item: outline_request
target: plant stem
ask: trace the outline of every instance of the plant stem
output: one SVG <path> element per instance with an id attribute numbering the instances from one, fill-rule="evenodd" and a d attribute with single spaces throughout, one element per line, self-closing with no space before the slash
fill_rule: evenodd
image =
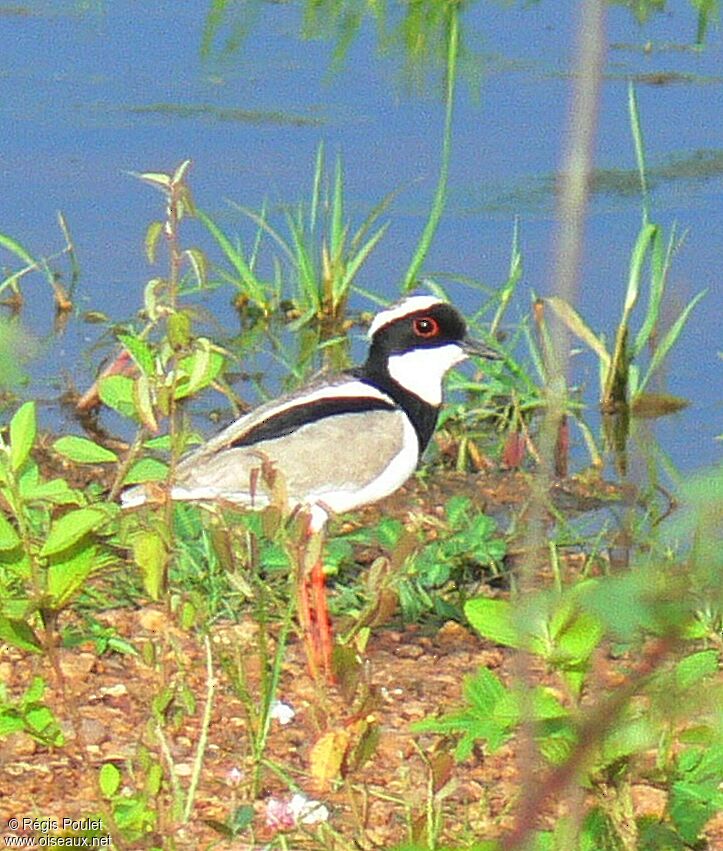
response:
<path id="1" fill-rule="evenodd" d="M 590 174 L 592 169 L 594 134 L 604 58 L 604 35 L 605 3 L 601 0 L 588 0 L 582 3 L 572 96 L 568 116 L 567 144 L 561 169 L 561 191 L 559 197 L 556 259 L 553 277 L 555 294 L 574 306 L 582 255 L 585 217 Z M 563 323 L 550 337 L 544 353 L 546 386 L 544 419 L 541 424 L 539 442 L 540 463 L 531 483 L 530 503 L 522 531 L 524 553 L 519 576 L 519 593 L 521 597 L 534 591 L 545 566 L 540 553 L 545 553 L 547 538 L 545 525 L 559 428 L 566 410 L 569 363 L 569 334 Z M 513 658 L 513 674 L 522 697 L 522 725 L 519 738 L 518 761 L 521 788 L 547 798 L 548 784 L 541 784 L 539 774 L 540 755 L 535 740 L 532 718 L 532 684 L 534 680 L 531 658 L 527 652 L 519 651 Z M 531 816 L 526 798 L 519 804 L 515 830 L 504 848 L 516 848 L 529 838 L 536 815 Z"/>
<path id="2" fill-rule="evenodd" d="M 206 633 L 204 637 L 204 645 L 206 661 L 206 699 L 199 737 L 194 762 L 193 769 L 186 798 L 183 816 L 183 822 L 188 823 L 192 811 L 202 767 L 208 739 L 216 682 L 214 674 L 212 651 L 209 637 Z"/>
<path id="3" fill-rule="evenodd" d="M 459 42 L 459 32 L 458 7 L 451 5 L 449 15 L 449 27 L 446 75 L 445 118 L 441 162 L 437 188 L 430 213 L 411 263 L 405 276 L 402 289 L 406 293 L 415 288 L 419 271 L 426 257 L 446 203 L 449 168 L 451 156 L 452 130 L 453 112 L 455 97 Z"/>

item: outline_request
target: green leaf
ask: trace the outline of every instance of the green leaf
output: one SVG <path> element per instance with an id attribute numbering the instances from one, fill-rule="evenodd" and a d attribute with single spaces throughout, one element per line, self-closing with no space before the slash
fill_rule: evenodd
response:
<path id="1" fill-rule="evenodd" d="M 65 505 L 70 504 L 81 505 L 86 501 L 80 492 L 71 488 L 64 479 L 53 479 L 49 481 L 39 481 L 36 476 L 25 477 L 21 478 L 20 491 L 25 503 L 38 502 L 44 502 L 56 505 Z"/>
<path id="2" fill-rule="evenodd" d="M 696 845 L 704 826 L 715 814 L 723 809 L 723 794 L 720 790 L 720 779 L 723 774 L 723 747 L 719 745 L 704 750 L 692 749 L 684 751 L 679 758 L 677 767 L 681 777 L 672 784 L 668 807 L 672 820 L 688 845 Z"/>
<path id="3" fill-rule="evenodd" d="M 141 374 L 135 380 L 133 386 L 133 399 L 135 411 L 142 424 L 150 431 L 154 432 L 158 432 L 158 424 L 156 419 L 151 391 L 151 387 L 148 378 L 145 374 Z"/>
<path id="4" fill-rule="evenodd" d="M 163 222 L 155 220 L 150 223 L 146 231 L 144 245 L 147 259 L 150 264 L 155 264 L 156 254 L 158 241 L 163 231 Z"/>
<path id="5" fill-rule="evenodd" d="M 40 676 L 35 676 L 22 697 L 20 703 L 21 707 L 25 710 L 33 704 L 38 703 L 42 698 L 46 689 L 46 684 L 44 679 Z"/>
<path id="6" fill-rule="evenodd" d="M 10 522 L 5 518 L 4 514 L 0 513 L 0 551 L 5 551 L 14 549 L 20 544 L 21 540 L 17 532 Z"/>
<path id="7" fill-rule="evenodd" d="M 629 712 L 627 716 L 619 717 L 604 740 L 595 766 L 599 770 L 617 762 L 623 758 L 642 753 L 655 746 L 659 733 L 651 719 L 644 717 L 637 717 Z"/>
<path id="8" fill-rule="evenodd" d="M 450 498 L 445 505 L 445 513 L 448 521 L 452 528 L 456 529 L 463 525 L 467 514 L 471 506 L 471 501 L 469 497 L 458 495 Z"/>
<path id="9" fill-rule="evenodd" d="M 681 660 L 675 667 L 674 671 L 676 684 L 682 693 L 698 685 L 701 680 L 714 675 L 718 672 L 718 652 L 711 649 L 697 652 L 690 655 Z"/>
<path id="10" fill-rule="evenodd" d="M 183 182 L 192 163 L 191 159 L 186 159 L 180 163 L 174 172 L 172 178 L 172 184 L 179 184 Z"/>
<path id="11" fill-rule="evenodd" d="M 188 261 L 194 273 L 198 286 L 203 288 L 207 284 L 208 278 L 208 261 L 205 254 L 199 249 L 195 248 L 188 248 L 183 252 L 184 256 Z"/>
<path id="12" fill-rule="evenodd" d="M 119 341 L 131 356 L 138 367 L 143 374 L 150 376 L 155 373 L 155 362 L 153 352 L 151 347 L 143 338 L 130 334 L 118 334 L 117 337 Z"/>
<path id="13" fill-rule="evenodd" d="M 110 450 L 86 438 L 73 435 L 68 435 L 57 439 L 53 445 L 53 450 L 77 463 L 83 463 L 92 464 L 118 461 L 118 456 Z"/>
<path id="14" fill-rule="evenodd" d="M 137 173 L 133 172 L 134 176 L 164 191 L 170 190 L 171 178 L 168 174 L 148 172 L 144 173 Z"/>
<path id="15" fill-rule="evenodd" d="M 11 237 L 4 234 L 0 233 L 0 247 L 4 248 L 8 251 L 14 254 L 28 266 L 35 266 L 39 264 L 32 256 L 22 245 Z"/>
<path id="16" fill-rule="evenodd" d="M 515 624 L 512 606 L 508 601 L 502 600 L 482 598 L 476 598 L 467 602 L 464 608 L 465 614 L 472 626 L 482 635 L 501 645 L 515 648 L 519 648 L 522 644 L 520 632 Z"/>
<path id="17" fill-rule="evenodd" d="M 145 589 L 153 600 L 160 600 L 165 581 L 166 566 L 168 559 L 168 550 L 162 537 L 156 532 L 149 530 L 140 533 L 134 537 L 132 545 L 134 558 L 141 570 Z"/>
<path id="18" fill-rule="evenodd" d="M 667 251 L 664 250 L 662 230 L 658 230 L 654 235 L 651 248 L 650 279 L 648 301 L 645 318 L 630 349 L 631 359 L 636 359 L 650 340 L 660 320 L 660 309 L 668 270 L 674 247 L 675 229 L 673 226 Z"/>
<path id="19" fill-rule="evenodd" d="M 43 653 L 43 648 L 42 644 L 31 627 L 23 620 L 19 620 L 11 619 L 0 616 L 0 639 L 14 646 L 27 651 L 37 653 Z"/>
<path id="20" fill-rule="evenodd" d="M 232 815 L 230 821 L 234 834 L 244 830 L 252 824 L 255 817 L 255 810 L 253 806 L 249 804 L 245 804 L 238 807 Z"/>
<path id="21" fill-rule="evenodd" d="M 586 662 L 599 643 L 604 632 L 598 620 L 588 612 L 582 612 L 567 620 L 563 627 L 554 635 L 555 647 L 554 657 L 557 662 L 565 661 L 574 664 Z"/>
<path id="22" fill-rule="evenodd" d="M 174 349 L 179 349 L 184 348 L 190 344 L 192 335 L 192 321 L 187 311 L 179 311 L 170 315 L 167 322 L 167 329 L 168 339 Z"/>
<path id="23" fill-rule="evenodd" d="M 479 668 L 475 675 L 465 677 L 464 686 L 464 695 L 467 700 L 482 712 L 491 715 L 496 705 L 505 693 L 505 688 L 497 677 L 488 668 Z"/>
<path id="24" fill-rule="evenodd" d="M 354 278 L 362 265 L 381 239 L 385 234 L 388 228 L 389 223 L 385 223 L 349 260 L 344 273 L 341 283 L 339 296 L 346 295 Z"/>
<path id="25" fill-rule="evenodd" d="M 643 225 L 638 235 L 631 257 L 628 283 L 621 325 L 627 325 L 631 313 L 638 299 L 640 288 L 640 281 L 648 249 L 658 231 L 658 226 L 649 223 Z"/>
<path id="26" fill-rule="evenodd" d="M 109 762 L 103 765 L 99 773 L 99 787 L 104 797 L 109 798 L 113 797 L 119 789 L 121 781 L 121 773 L 114 764 Z"/>
<path id="27" fill-rule="evenodd" d="M 222 369 L 224 361 L 223 356 L 218 352 L 210 348 L 210 342 L 205 338 L 199 338 L 196 342 L 198 347 L 193 354 L 179 361 L 179 380 L 176 386 L 175 398 L 180 399 L 191 395 L 214 381 Z"/>
<path id="28" fill-rule="evenodd" d="M 109 512 L 99 507 L 86 507 L 68 513 L 56 520 L 52 525 L 47 539 L 40 551 L 41 556 L 51 556 L 67 549 L 79 541 L 85 536 L 105 524 L 109 516 Z"/>
<path id="29" fill-rule="evenodd" d="M 103 566 L 103 561 L 98 559 L 97 547 L 89 546 L 81 549 L 66 559 L 55 560 L 48 567 L 47 574 L 46 591 L 50 599 L 50 606 L 56 610 L 64 608 L 80 590 L 91 573 Z"/>
<path id="30" fill-rule="evenodd" d="M 127 417 L 135 417 L 135 408 L 133 396 L 134 390 L 134 382 L 132 378 L 118 374 L 102 377 L 99 382 L 99 395 L 104 404 Z"/>
<path id="31" fill-rule="evenodd" d="M 10 423 L 10 459 L 12 470 L 18 470 L 27 459 L 34 444 L 37 430 L 36 412 L 35 403 L 30 401 L 23 404 L 14 415 Z"/>
<path id="32" fill-rule="evenodd" d="M 144 458 L 138 460 L 131 466 L 123 481 L 123 485 L 140 484 L 147 482 L 162 481 L 168 477 L 168 465 L 154 458 Z"/>
<path id="33" fill-rule="evenodd" d="M 20 596 L 14 597 L 6 596 L 0 599 L 0 611 L 3 616 L 10 620 L 23 621 L 28 622 L 32 615 L 37 611 L 38 605 L 37 600 Z M 22 551 L 20 558 L 10 564 L 4 565 L 14 571 L 19 578 L 28 581 L 31 577 L 31 566 L 29 557 Z"/>
<path id="34" fill-rule="evenodd" d="M 201 211 L 197 211 L 198 217 L 210 232 L 234 268 L 238 278 L 235 282 L 237 287 L 253 302 L 263 309 L 266 303 L 266 295 L 264 286 L 259 280 L 245 257 L 241 248 L 233 244 L 223 231 L 216 225 L 214 221 Z"/>
<path id="35" fill-rule="evenodd" d="M 11 710 L 7 710 L 5 711 L 0 711 L 0 739 L 8 736 L 16 732 L 22 732 L 24 729 L 24 720 Z"/>
<path id="36" fill-rule="evenodd" d="M 43 705 L 38 706 L 36 705 L 27 710 L 24 717 L 26 728 L 31 735 L 41 743 L 56 746 L 61 746 L 64 742 L 64 735 L 51 709 Z"/>

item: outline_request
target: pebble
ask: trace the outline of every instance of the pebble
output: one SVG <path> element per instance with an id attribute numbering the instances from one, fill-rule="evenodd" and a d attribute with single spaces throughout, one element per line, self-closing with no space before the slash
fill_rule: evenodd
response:
<path id="1" fill-rule="evenodd" d="M 409 644 L 411 645 L 403 645 L 396 648 L 395 655 L 400 658 L 417 659 L 424 655 L 424 649 L 417 645 Z"/>
<path id="2" fill-rule="evenodd" d="M 128 694 L 128 690 L 124 683 L 118 683 L 111 686 L 105 686 L 100 688 L 99 691 L 100 695 L 104 697 L 120 697 Z"/>

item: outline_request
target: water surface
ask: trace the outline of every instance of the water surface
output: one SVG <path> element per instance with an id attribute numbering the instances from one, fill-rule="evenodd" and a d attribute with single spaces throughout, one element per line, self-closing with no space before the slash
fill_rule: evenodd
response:
<path id="1" fill-rule="evenodd" d="M 202 56 L 208 9 L 203 3 L 39 3 L 0 7 L 0 119 L 2 123 L 0 232 L 12 235 L 38 256 L 63 247 L 55 212 L 62 209 L 71 227 L 82 270 L 76 297 L 80 307 L 103 311 L 115 321 L 126 320 L 140 306 L 144 284 L 153 272 L 143 258 L 142 240 L 148 222 L 162 214 L 161 197 L 127 173 L 171 169 L 188 156 L 193 160 L 192 183 L 198 204 L 232 228 L 245 227 L 224 199 L 251 206 L 295 201 L 308 194 L 316 148 L 321 140 L 344 157 L 350 213 L 358 223 L 385 193 L 403 187 L 391 213 L 392 227 L 358 279 L 362 287 L 390 296 L 395 293 L 422 228 L 435 187 L 443 119 L 437 76 L 431 74 L 425 87 L 410 86 L 400 71 L 404 60 L 397 54 L 379 56 L 375 25 L 365 22 L 337 71 L 332 72 L 332 44 L 299 39 L 300 10 L 289 4 L 258 4 L 255 24 L 240 48 L 225 49 L 234 29 L 225 27 Z M 681 470 L 692 470 L 719 457 L 714 435 L 720 432 L 720 253 L 723 242 L 723 72 L 720 29 L 711 31 L 705 51 L 691 50 L 696 21 L 687 3 L 678 3 L 640 29 L 624 9 L 610 9 L 606 74 L 600 109 L 595 172 L 579 307 L 594 327 L 612 334 L 626 287 L 629 253 L 640 223 L 640 202 L 627 114 L 627 80 L 636 78 L 649 162 L 654 220 L 668 227 L 674 222 L 689 235 L 673 266 L 667 315 L 672 318 L 699 289 L 710 290 L 669 362 L 664 389 L 692 400 L 691 408 L 654 426 L 659 440 Z M 478 58 L 477 82 L 462 83 L 456 115 L 449 205 L 424 270 L 471 276 L 497 287 L 506 277 L 514 219 L 518 217 L 526 274 L 517 313 L 527 310 L 527 293 L 551 293 L 556 175 L 565 127 L 577 3 L 547 3 L 522 9 L 477 3 L 464 16 L 465 41 Z M 73 320 L 60 340 L 52 336 L 53 310 L 47 282 L 37 275 L 25 282 L 24 320 L 40 343 L 35 373 L 48 397 L 56 391 L 52 380 L 65 370 L 81 387 L 91 379 L 102 353 L 87 348 L 101 336 L 99 328 Z M 594 400 L 598 369 L 590 352 L 576 356 L 576 380 L 589 385 L 588 399 Z M 219 320 L 232 333 L 237 327 L 226 290 L 209 302 Z M 452 295 L 464 310 L 475 310 L 479 298 L 473 291 L 454 286 Z M 369 309 L 361 295 L 354 305 Z"/>

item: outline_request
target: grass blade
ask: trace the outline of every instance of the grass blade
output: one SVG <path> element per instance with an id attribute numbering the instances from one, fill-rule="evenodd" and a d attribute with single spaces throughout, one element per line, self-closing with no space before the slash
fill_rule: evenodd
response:
<path id="1" fill-rule="evenodd" d="M 366 234 L 370 231 L 374 224 L 390 205 L 401 191 L 401 187 L 393 190 L 383 197 L 380 202 L 376 204 L 351 238 L 349 248 L 350 252 L 355 252 L 360 243 L 366 238 Z"/>
<path id="2" fill-rule="evenodd" d="M 317 311 L 321 310 L 321 295 L 318 282 L 319 278 L 309 246 L 306 241 L 303 229 L 303 222 L 297 222 L 287 211 L 287 218 L 288 226 L 292 236 L 292 244 L 294 251 L 294 265 L 297 271 L 301 292 L 305 299 L 307 307 Z"/>
<path id="3" fill-rule="evenodd" d="M 620 325 L 627 326 L 632 312 L 639 296 L 640 288 L 640 282 L 648 249 L 658 231 L 658 226 L 651 224 L 644 224 L 639 233 L 631 257 L 628 283 L 624 307 Z"/>
<path id="4" fill-rule="evenodd" d="M 642 202 L 643 224 L 649 224 L 649 194 L 647 182 L 644 144 L 635 88 L 631 80 L 628 86 L 628 105 L 632 136 L 634 144 L 641 189 Z"/>
<path id="5" fill-rule="evenodd" d="M 708 293 L 707 289 L 698 293 L 689 303 L 678 318 L 668 330 L 661 341 L 654 353 L 647 371 L 638 388 L 638 394 L 642 393 L 647 384 L 655 372 L 661 365 L 665 359 L 668 353 L 679 337 L 690 314 L 693 309 L 703 297 Z"/>
<path id="6" fill-rule="evenodd" d="M 388 221 L 378 229 L 373 235 L 355 254 L 349 262 L 343 275 L 341 288 L 342 294 L 347 294 L 352 281 L 360 268 L 377 244 L 387 231 L 389 225 Z"/>
<path id="7" fill-rule="evenodd" d="M 250 209 L 237 203 L 232 201 L 231 206 L 249 218 L 257 224 L 260 230 L 265 232 L 276 242 L 292 264 L 295 263 L 295 257 L 293 251 L 277 230 L 270 225 L 266 219 L 266 214 L 265 203 L 261 215 Z"/>
<path id="8" fill-rule="evenodd" d="M 574 334 L 592 349 L 606 368 L 610 365 L 610 357 L 604 343 L 586 323 L 574 307 L 562 298 L 556 296 L 552 296 L 545 299 L 546 303 L 550 306 L 558 317 L 568 328 Z"/>
<path id="9" fill-rule="evenodd" d="M 4 248 L 16 256 L 29 266 L 38 266 L 37 262 L 27 250 L 18 242 L 12 238 L 4 234 L 0 233 L 0 246 Z"/>
<path id="10" fill-rule="evenodd" d="M 651 338 L 660 319 L 660 309 L 673 254 L 680 243 L 676 239 L 676 231 L 674 225 L 666 248 L 663 252 L 662 230 L 658 232 L 653 240 L 651 255 L 651 278 L 649 299 L 645 319 L 636 337 L 630 354 L 633 359 L 637 357 Z"/>
<path id="11" fill-rule="evenodd" d="M 515 219 L 513 234 L 513 240 L 510 261 L 510 267 L 508 277 L 499 294 L 499 303 L 490 327 L 490 335 L 494 336 L 497 331 L 512 297 L 521 278 L 523 270 L 522 263 L 522 256 L 519 246 L 519 220 Z"/>
<path id="12" fill-rule="evenodd" d="M 242 251 L 230 241 L 226 235 L 210 217 L 199 209 L 196 214 L 200 220 L 210 232 L 227 258 L 238 274 L 237 287 L 242 290 L 249 299 L 263 309 L 267 309 L 265 288 L 256 276 L 244 257 Z"/>
<path id="13" fill-rule="evenodd" d="M 342 165 L 340 156 L 337 156 L 335 167 L 334 187 L 331 211 L 330 234 L 330 252 L 335 261 L 342 256 L 344 243 L 346 236 L 347 230 L 344 226 L 343 218 L 344 206 L 343 175 Z"/>
<path id="14" fill-rule="evenodd" d="M 324 144 L 322 140 L 318 146 L 316 160 L 312 191 L 311 206 L 309 220 L 311 233 L 315 233 L 318 213 L 318 209 L 321 195 L 321 185 L 324 172 Z"/>

